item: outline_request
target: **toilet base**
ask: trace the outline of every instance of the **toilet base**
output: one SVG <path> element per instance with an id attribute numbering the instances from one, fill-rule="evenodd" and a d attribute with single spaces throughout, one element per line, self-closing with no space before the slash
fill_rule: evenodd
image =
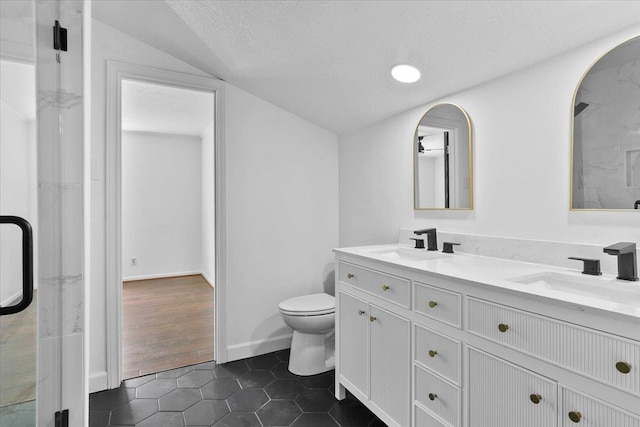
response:
<path id="1" fill-rule="evenodd" d="M 334 369 L 335 365 L 334 353 L 327 355 L 326 334 L 313 334 L 294 331 L 291 347 L 288 368 L 291 373 L 302 376 L 307 376 L 319 374 Z"/>

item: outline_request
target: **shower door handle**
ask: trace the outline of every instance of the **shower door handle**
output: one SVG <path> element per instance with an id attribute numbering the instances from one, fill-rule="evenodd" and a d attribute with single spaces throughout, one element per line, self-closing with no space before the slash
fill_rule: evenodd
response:
<path id="1" fill-rule="evenodd" d="M 14 216 L 0 216 L 0 224 L 13 224 L 18 226 L 22 232 L 22 298 L 20 302 L 14 305 L 5 307 L 0 307 L 0 316 L 18 313 L 26 309 L 31 303 L 33 299 L 33 237 L 32 228 L 29 222 L 23 218 Z"/>

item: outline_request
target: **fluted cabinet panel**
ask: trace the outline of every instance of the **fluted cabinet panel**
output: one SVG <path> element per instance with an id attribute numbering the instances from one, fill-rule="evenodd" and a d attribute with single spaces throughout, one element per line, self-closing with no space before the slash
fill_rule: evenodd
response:
<path id="1" fill-rule="evenodd" d="M 468 298 L 469 320 L 469 331 L 475 334 L 546 360 L 634 394 L 640 396 L 640 343 L 553 319 L 472 298 Z M 629 367 L 629 373 L 622 373 L 618 368 L 619 364 Z M 500 325 L 508 326 L 507 330 L 501 331 Z"/>
<path id="2" fill-rule="evenodd" d="M 461 390 L 457 387 L 451 384 L 428 371 L 416 365 L 415 370 L 415 379 L 414 383 L 415 391 L 415 400 L 428 410 L 444 420 L 452 426 L 457 427 L 461 427 L 460 419 L 461 417 Z"/>
<path id="3" fill-rule="evenodd" d="M 355 297 L 343 292 L 339 292 L 338 297 L 339 315 L 338 313 L 339 342 L 340 350 L 339 354 L 340 374 L 362 393 L 363 395 L 368 396 L 368 338 L 369 308 L 367 303 Z"/>
<path id="4" fill-rule="evenodd" d="M 406 319 L 374 305 L 370 305 L 370 400 L 392 418 L 400 426 L 409 426 L 410 414 L 410 322 Z"/>
<path id="5" fill-rule="evenodd" d="M 428 413 L 417 405 L 414 407 L 415 421 L 415 427 L 449 427 L 451 426 L 440 421 L 430 414 Z"/>
<path id="6" fill-rule="evenodd" d="M 409 308 L 410 290 L 410 283 L 408 279 L 384 273 L 348 263 L 340 262 L 339 267 L 339 280 L 343 283 L 356 287 L 386 300 L 407 308 Z"/>
<path id="7" fill-rule="evenodd" d="M 640 427 L 640 417 L 631 414 L 582 394 L 566 388 L 561 388 L 562 402 L 561 407 L 562 427 Z M 573 421 L 568 415 L 572 411 Z M 575 418 L 577 413 L 579 413 L 579 418 Z"/>
<path id="8" fill-rule="evenodd" d="M 417 312 L 429 317 L 459 328 L 461 328 L 462 308 L 462 295 L 458 293 L 449 291 L 422 283 L 414 282 L 415 288 L 414 310 Z"/>
<path id="9" fill-rule="evenodd" d="M 444 377 L 460 387 L 461 381 L 461 366 L 462 346 L 461 342 L 445 336 L 434 331 L 416 324 L 415 331 L 414 360 Z"/>
<path id="10" fill-rule="evenodd" d="M 478 350 L 469 347 L 469 368 L 472 374 L 469 381 L 469 427 L 550 427 L 557 426 L 557 383 Z M 539 396 L 539 403 L 534 403 L 531 399 L 532 395 Z"/>

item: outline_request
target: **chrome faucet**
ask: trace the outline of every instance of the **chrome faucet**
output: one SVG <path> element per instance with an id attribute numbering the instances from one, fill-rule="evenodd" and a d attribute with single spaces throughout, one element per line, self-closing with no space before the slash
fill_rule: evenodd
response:
<path id="1" fill-rule="evenodd" d="M 632 281 L 638 281 L 637 270 L 636 247 L 636 243 L 626 242 L 620 242 L 604 248 L 604 252 L 608 254 L 618 256 L 618 275 L 616 279 Z"/>
<path id="2" fill-rule="evenodd" d="M 427 234 L 427 251 L 438 251 L 437 239 L 436 228 L 427 228 L 429 229 L 414 230 L 414 234 L 418 235 Z"/>

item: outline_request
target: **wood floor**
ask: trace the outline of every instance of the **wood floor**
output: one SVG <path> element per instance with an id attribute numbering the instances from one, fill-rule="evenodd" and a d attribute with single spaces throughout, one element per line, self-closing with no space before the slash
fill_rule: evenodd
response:
<path id="1" fill-rule="evenodd" d="M 161 371 L 213 360 L 214 332 L 214 291 L 201 275 L 168 278 L 124 282 L 123 289 L 123 378 L 127 379 Z"/>
<path id="2" fill-rule="evenodd" d="M 19 313 L 1 317 L 0 324 L 0 407 L 29 401 L 36 398 L 36 329 L 37 307 L 37 291 L 35 291 L 33 301 L 27 309 Z"/>

